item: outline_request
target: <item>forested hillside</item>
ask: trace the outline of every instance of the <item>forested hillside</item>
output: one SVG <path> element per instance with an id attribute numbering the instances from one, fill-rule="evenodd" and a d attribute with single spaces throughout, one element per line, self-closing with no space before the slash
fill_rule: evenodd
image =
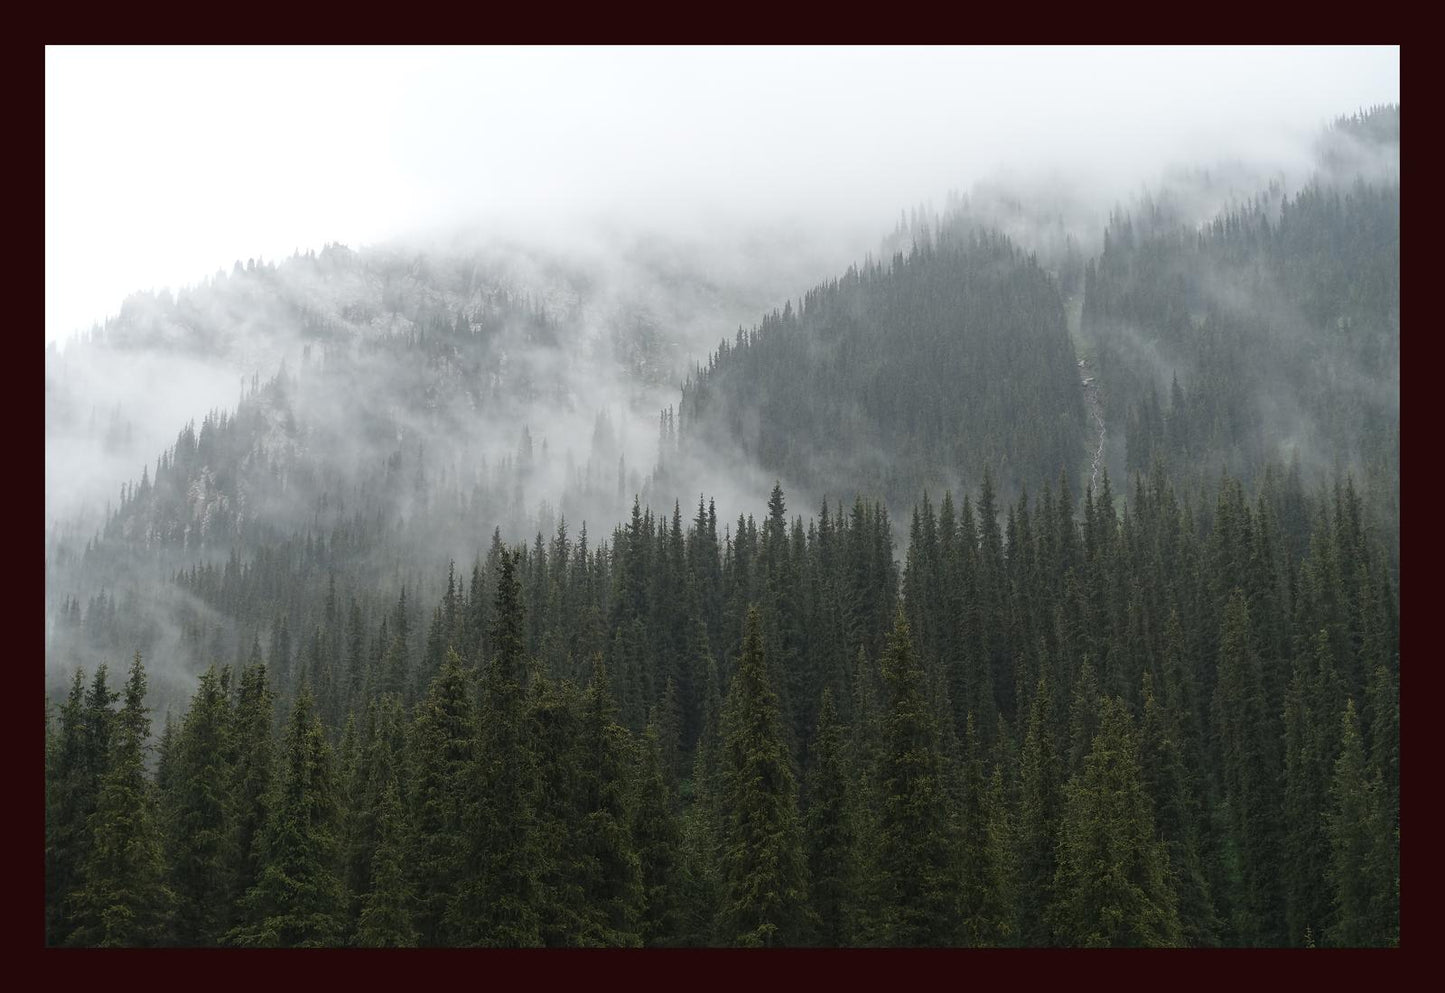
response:
<path id="1" fill-rule="evenodd" d="M 808 293 L 796 314 L 790 306 L 720 348 L 684 387 L 680 411 L 682 445 L 696 439 L 712 450 L 734 451 L 810 493 L 872 493 L 902 508 L 921 493 L 975 482 L 989 469 L 1009 490 L 1077 467 L 1083 455 L 1084 409 L 1058 289 L 1036 263 L 1000 235 L 957 226 L 883 263 L 864 266 Z"/>
<path id="2" fill-rule="evenodd" d="M 160 367 L 241 385 L 173 425 L 104 510 L 47 486 L 45 816 L 47 946 L 1372 946 L 1400 944 L 1399 107 L 1340 119 L 1320 140 L 1318 171 L 1298 190 L 1269 184 L 1200 225 L 1169 195 L 1142 199 L 1082 239 L 1083 208 L 1053 220 L 997 193 L 901 224 L 870 257 L 732 335 L 734 313 L 769 295 L 780 277 L 710 281 L 705 262 L 625 250 L 626 287 L 538 254 L 329 250 L 243 267 L 184 293 L 136 296 L 116 321 L 47 361 L 47 450 L 61 463 L 128 457 L 150 437 L 135 408 L 97 402 L 104 370 Z M 1196 204 L 1220 193 L 1203 180 L 1187 187 Z"/>
<path id="3" fill-rule="evenodd" d="M 1123 426 L 1127 442 L 1123 465 L 1132 474 L 1160 458 L 1180 485 L 1198 484 L 1224 468 L 1248 481 L 1272 461 L 1297 461 L 1308 469 L 1351 473 L 1362 483 L 1370 510 L 1384 535 L 1399 534 L 1400 303 L 1399 262 L 1400 193 L 1397 175 L 1381 184 L 1316 182 L 1289 197 L 1275 187 L 1193 231 L 1163 204 L 1112 219 L 1101 255 L 1086 266 L 1083 329 L 1095 349 L 1107 419 Z M 1347 118 L 1338 126 L 1346 133 L 1376 134 L 1390 116 L 1388 107 L 1363 119 Z M 1398 145 L 1398 109 L 1394 109 L 1395 140 Z"/>
<path id="4" fill-rule="evenodd" d="M 1216 507 L 1187 507 L 1158 473 L 1117 517 L 1089 492 L 1081 520 L 1066 489 L 1000 508 L 991 490 L 914 512 L 903 570 L 893 568 L 894 533 L 880 505 L 825 509 L 805 524 L 776 489 L 764 522 L 742 521 L 724 542 L 704 507 L 690 523 L 642 513 L 596 548 L 560 532 L 534 549 L 497 547 L 436 600 L 409 603 L 403 591 L 373 632 L 351 596 L 329 590 L 323 612 L 208 668 L 187 710 L 165 719 L 154 782 L 142 769 L 144 663 L 137 657 L 119 713 L 103 668 L 76 677 L 68 698 L 47 719 L 49 938 L 53 943 L 302 944 L 1387 944 L 1398 941 L 1398 602 L 1377 544 L 1362 526 L 1359 498 L 1348 486 L 1323 499 L 1288 491 L 1251 501 L 1228 479 Z M 251 603 L 326 584 L 326 548 L 286 569 L 205 571 L 180 581 L 218 611 L 253 623 Z M 1279 521 L 1304 508 L 1309 552 L 1296 559 Z M 115 861 L 114 845 L 147 856 Z"/>

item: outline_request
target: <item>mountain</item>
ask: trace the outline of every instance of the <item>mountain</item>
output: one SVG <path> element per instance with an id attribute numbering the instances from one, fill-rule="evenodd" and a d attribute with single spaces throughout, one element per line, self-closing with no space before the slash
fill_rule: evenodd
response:
<path id="1" fill-rule="evenodd" d="M 798 234 L 755 253 L 608 235 L 571 250 L 536 240 L 342 248 L 241 265 L 185 292 L 135 295 L 111 322 L 46 355 L 46 942 L 53 945 L 534 945 L 1399 946 L 1399 107 L 1343 117 L 1321 135 L 1308 179 L 1241 167 L 1186 170 L 1112 212 L 1077 195 L 991 185 L 907 215 L 862 262 L 826 269 Z M 137 397 L 125 379 L 168 385 Z"/>

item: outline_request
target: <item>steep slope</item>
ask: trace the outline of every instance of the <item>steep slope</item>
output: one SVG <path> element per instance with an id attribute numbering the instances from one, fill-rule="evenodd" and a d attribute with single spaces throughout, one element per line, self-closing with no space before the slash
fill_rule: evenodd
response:
<path id="1" fill-rule="evenodd" d="M 980 481 L 987 470 L 1007 492 L 1067 473 L 1074 479 L 1084 460 L 1084 412 L 1076 364 L 1057 287 L 1040 267 L 999 234 L 946 226 L 938 237 L 885 264 L 867 264 L 807 293 L 797 313 L 788 307 L 721 347 L 683 388 L 679 447 L 736 453 L 757 463 L 803 494 L 851 497 L 855 492 L 884 497 L 893 507 L 906 507 L 925 490 L 963 489 Z"/>

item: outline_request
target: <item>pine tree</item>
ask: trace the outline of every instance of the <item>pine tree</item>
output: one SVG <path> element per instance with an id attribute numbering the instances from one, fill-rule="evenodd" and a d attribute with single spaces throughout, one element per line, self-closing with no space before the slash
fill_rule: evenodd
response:
<path id="1" fill-rule="evenodd" d="M 714 780 L 722 777 L 712 773 L 712 753 L 719 750 L 720 733 L 706 732 L 699 741 L 694 760 L 693 781 L 693 797 L 682 818 L 682 849 L 679 887 L 683 937 L 681 944 L 694 947 L 717 945 L 717 927 L 721 916 L 722 882 L 720 869 L 722 837 L 721 789 L 714 786 Z"/>
<path id="2" fill-rule="evenodd" d="M 174 764 L 170 774 L 170 831 L 167 845 L 170 867 L 170 885 L 176 896 L 174 942 L 182 946 L 219 946 L 230 924 L 228 895 L 233 892 L 230 875 L 236 861 L 229 849 L 235 838 L 230 824 L 231 792 L 232 712 L 215 667 L 203 674 L 175 745 Z"/>
<path id="3" fill-rule="evenodd" d="M 1275 757 L 1278 744 L 1267 739 L 1264 719 L 1265 697 L 1259 661 L 1253 647 L 1248 611 L 1243 593 L 1236 589 L 1226 605 L 1220 639 L 1218 679 L 1215 690 L 1215 725 L 1219 736 L 1220 762 L 1231 839 L 1239 867 L 1230 904 L 1235 932 L 1245 944 L 1270 946 L 1283 944 L 1285 916 L 1282 894 L 1277 882 L 1282 843 L 1278 819 L 1281 771 Z"/>
<path id="4" fill-rule="evenodd" d="M 1088 947 L 1167 947 L 1183 944 L 1174 893 L 1168 879 L 1168 857 L 1162 842 L 1156 840 L 1153 809 L 1143 786 L 1136 743 L 1126 704 L 1117 698 L 1102 700 L 1097 733 L 1081 774 L 1069 783 L 1059 842 L 1059 867 L 1055 882 L 1057 897 L 1053 925 L 1057 936 L 1066 944 Z"/>
<path id="5" fill-rule="evenodd" d="M 888 699 L 884 710 L 881 767 L 882 800 L 880 869 L 885 880 L 884 942 L 896 946 L 948 945 L 954 942 L 957 923 L 954 830 L 943 778 L 943 763 L 935 714 L 926 696 L 922 672 L 913 653 L 908 623 L 900 608 L 881 664 Z"/>
<path id="6" fill-rule="evenodd" d="M 1372 712 L 1370 732 L 1370 758 L 1372 773 L 1380 784 L 1380 801 L 1382 809 L 1383 831 L 1386 848 L 1384 877 L 1392 882 L 1384 898 L 1384 930 L 1393 935 L 1393 944 L 1398 947 L 1399 925 L 1399 754 L 1400 749 L 1398 681 L 1394 673 L 1381 664 L 1375 669 L 1369 690 L 1370 707 Z"/>
<path id="7" fill-rule="evenodd" d="M 882 821 L 884 795 L 881 781 L 883 747 L 883 721 L 876 684 L 879 678 L 877 667 L 871 664 L 864 649 L 860 646 L 850 675 L 849 736 L 845 753 L 845 766 L 850 786 L 848 814 L 853 834 L 853 855 L 850 875 L 855 885 L 846 906 L 848 940 L 852 945 L 874 945 L 885 941 L 885 908 L 892 882 L 881 869 L 883 850 Z"/>
<path id="8" fill-rule="evenodd" d="M 304 683 L 293 705 L 286 732 L 279 779 L 259 841 L 261 868 L 258 880 L 242 900 L 242 921 L 228 936 L 232 943 L 255 947 L 327 947 L 343 943 L 346 907 L 339 871 L 339 811 L 334 757 L 317 714 L 309 687 Z"/>
<path id="9" fill-rule="evenodd" d="M 537 897 L 538 926 L 541 942 L 548 947 L 576 946 L 588 926 L 591 909 L 582 890 L 588 869 L 586 856 L 579 841 L 588 800 L 583 787 L 584 765 L 582 724 L 584 719 L 583 695 L 571 680 L 557 681 L 542 675 L 532 681 L 528 696 L 528 737 L 535 762 L 538 790 L 533 823 L 540 869 Z"/>
<path id="10" fill-rule="evenodd" d="M 998 945 L 1011 946 L 1017 943 L 1019 931 L 1018 904 L 1019 879 L 1017 858 L 1018 844 L 1017 834 L 1008 796 L 1008 788 L 1003 766 L 999 764 L 994 767 L 987 798 L 987 838 L 986 857 L 989 865 L 988 888 L 985 902 L 993 938 Z"/>
<path id="11" fill-rule="evenodd" d="M 418 706 L 409 743 L 409 802 L 412 828 L 409 841 L 407 862 L 418 900 L 413 919 L 423 948 L 444 943 L 443 920 L 460 882 L 466 849 L 463 821 L 476 745 L 475 715 L 467 675 L 461 658 L 455 649 L 449 649 L 424 701 Z"/>
<path id="12" fill-rule="evenodd" d="M 1321 628 L 1313 640 L 1295 652 L 1293 679 L 1286 694 L 1284 714 L 1285 754 L 1285 787 L 1284 792 L 1286 832 L 1283 870 L 1290 944 L 1302 946 L 1306 932 L 1323 936 L 1333 915 L 1332 892 L 1328 878 L 1330 845 L 1324 813 L 1328 808 L 1329 788 L 1339 747 L 1339 730 L 1344 701 L 1328 632 Z"/>
<path id="13" fill-rule="evenodd" d="M 540 874 L 534 830 L 535 761 L 523 733 L 523 680 L 525 668 L 524 613 L 514 554 L 502 551 L 494 609 L 490 659 L 482 682 L 478 746 L 475 753 L 474 794 L 468 802 L 465 826 L 470 843 L 463 880 L 446 918 L 451 940 L 464 945 L 502 947 L 535 946 L 541 942 L 537 913 Z"/>
<path id="14" fill-rule="evenodd" d="M 93 810 L 99 787 L 99 771 L 91 765 L 86 738 L 86 709 L 83 671 L 77 670 L 68 696 L 59 713 L 59 726 L 47 778 L 46 853 L 46 942 L 52 946 L 62 943 L 72 929 L 69 919 L 73 910 L 71 897 L 89 845 L 88 819 Z"/>
<path id="15" fill-rule="evenodd" d="M 794 944 L 803 941 L 806 910 L 806 871 L 792 769 L 783 742 L 783 728 L 777 693 L 771 685 L 762 642 L 760 614 L 754 606 L 747 613 L 742 656 L 728 692 L 724 715 L 723 795 L 724 829 L 721 853 L 723 895 L 721 934 L 728 943 L 746 946 L 774 946 Z"/>
<path id="16" fill-rule="evenodd" d="M 1177 894 L 1182 937 L 1189 947 L 1206 947 L 1216 944 L 1217 922 L 1196 837 L 1197 814 L 1192 789 L 1177 740 L 1177 722 L 1173 714 L 1156 696 L 1150 674 L 1145 673 L 1143 681 L 1144 714 L 1140 742 L 1141 773 L 1146 791 L 1153 801 L 1156 831 L 1168 854 L 1170 884 Z"/>
<path id="17" fill-rule="evenodd" d="M 586 915 L 577 943 L 587 946 L 636 946 L 642 944 L 637 928 L 643 897 L 641 868 L 631 835 L 631 814 L 628 781 L 631 747 L 630 734 L 616 722 L 617 708 L 607 683 L 605 667 L 598 666 L 587 692 L 581 738 L 582 775 L 579 782 L 582 818 L 574 841 L 583 866 L 581 893 Z"/>
<path id="18" fill-rule="evenodd" d="M 811 766 L 807 793 L 808 805 L 805 817 L 810 900 L 816 943 L 825 947 L 840 947 L 849 943 L 848 903 L 854 894 L 853 871 L 855 867 L 854 836 L 851 821 L 851 792 L 844 762 L 844 729 L 838 725 L 831 690 L 824 688 L 817 726 L 810 752 Z"/>
<path id="19" fill-rule="evenodd" d="M 1050 685 L 1046 678 L 1041 678 L 1030 708 L 1030 717 L 1020 761 L 1020 811 L 1018 829 L 1019 873 L 1023 883 L 1019 888 L 1019 942 L 1027 947 L 1038 947 L 1052 944 L 1051 920 L 1057 862 L 1057 840 L 1063 808 L 1063 770 L 1051 719 L 1053 706 Z"/>
<path id="20" fill-rule="evenodd" d="M 87 822 L 91 841 L 75 898 L 75 928 L 67 942 L 73 945 L 109 947 L 144 947 L 160 943 L 165 937 L 172 896 L 165 884 L 165 862 L 154 787 L 146 775 L 144 753 L 151 723 L 145 706 L 146 678 L 140 652 L 136 653 L 125 688 L 123 708 L 115 718 L 111 762 L 102 780 L 95 810 Z"/>
<path id="21" fill-rule="evenodd" d="M 275 777 L 273 739 L 274 697 L 268 682 L 267 668 L 256 648 L 251 661 L 243 671 L 233 724 L 234 764 L 231 778 L 230 811 L 231 840 L 227 848 L 231 863 L 227 876 L 229 885 L 226 901 L 234 906 L 260 879 L 263 861 L 259 840 L 270 811 Z"/>
<path id="22" fill-rule="evenodd" d="M 394 780 L 387 782 L 380 795 L 377 820 L 378 842 L 371 864 L 371 889 L 363 899 L 355 944 L 364 947 L 415 947 L 419 936 L 412 922 L 411 912 L 414 896 L 404 864 L 406 827 L 397 784 Z"/>
<path id="23" fill-rule="evenodd" d="M 673 793 L 667 784 L 656 726 L 650 724 L 643 735 L 637 771 L 631 830 L 640 865 L 643 900 L 639 928 L 642 943 L 649 947 L 664 947 L 677 944 L 683 936 L 681 897 L 682 829 L 674 809 Z"/>
<path id="24" fill-rule="evenodd" d="M 1335 919 L 1329 933 L 1332 944 L 1345 947 L 1383 947 L 1389 945 L 1398 932 L 1394 918 L 1398 912 L 1391 875 L 1390 840 L 1379 778 L 1366 762 L 1358 715 L 1352 698 L 1346 705 L 1342 720 L 1341 750 L 1334 769 L 1328 825 L 1332 855 L 1328 874 L 1334 890 Z"/>
<path id="25" fill-rule="evenodd" d="M 979 741 L 971 713 L 967 716 L 963 751 L 961 824 L 959 842 L 959 895 L 962 943 L 970 947 L 991 947 L 1003 944 L 1007 936 L 1012 910 L 1000 885 L 1003 880 L 1003 867 L 996 863 L 1001 849 L 990 835 L 1003 830 L 1003 812 L 995 807 L 989 781 L 985 779 Z"/>

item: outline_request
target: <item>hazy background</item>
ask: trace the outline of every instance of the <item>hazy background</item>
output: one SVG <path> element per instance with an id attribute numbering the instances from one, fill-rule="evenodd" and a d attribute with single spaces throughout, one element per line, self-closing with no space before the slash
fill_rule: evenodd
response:
<path id="1" fill-rule="evenodd" d="M 450 560 L 465 563 L 485 548 L 495 525 L 510 541 L 551 533 L 555 517 L 591 525 L 594 544 L 627 518 L 635 494 L 662 514 L 679 498 L 689 517 L 700 493 L 714 498 L 725 530 L 741 513 L 760 513 L 775 478 L 787 486 L 790 514 L 814 511 L 822 495 L 793 487 L 785 472 L 707 445 L 679 449 L 667 475 L 651 479 L 683 378 L 722 340 L 866 256 L 902 250 L 953 209 L 1005 233 L 1048 268 L 1098 255 L 1110 211 L 1161 197 L 1181 224 L 1211 219 L 1230 200 L 1258 195 L 1268 184 L 1296 190 L 1315 168 L 1323 129 L 1342 114 L 1399 99 L 1399 49 L 46 49 L 46 527 L 47 639 L 60 606 L 104 593 L 147 626 L 150 665 L 189 691 L 195 646 L 185 640 L 203 615 L 172 583 L 173 570 L 233 551 L 225 525 L 216 541 L 171 548 L 149 531 L 152 508 L 118 522 L 107 571 L 87 566 L 80 554 L 180 431 L 209 412 L 235 411 L 246 386 L 272 378 L 284 359 L 298 384 L 285 406 L 262 392 L 259 423 L 243 452 L 194 469 L 177 495 L 183 521 L 258 520 L 282 536 L 338 523 L 344 513 L 338 500 L 323 520 L 315 498 L 344 495 L 351 509 L 385 507 L 411 519 L 405 544 L 421 603 Z M 483 375 L 399 344 L 426 331 L 427 314 L 468 315 L 478 332 L 480 313 L 499 292 L 525 302 L 487 327 L 492 343 Z M 407 581 L 381 551 L 353 567 L 361 589 L 398 588 Z M 1122 457 L 1123 425 L 1109 425 L 1114 466 Z M 1065 301 L 1075 331 L 1082 302 L 1077 285 Z M 75 659 L 60 652 L 47 666 L 59 680 Z M 122 313 L 92 341 L 70 337 Z M 1398 175 L 1398 146 L 1377 165 Z M 1174 367 L 1154 361 L 1163 386 Z"/>
<path id="2" fill-rule="evenodd" d="M 1127 197 L 1175 162 L 1231 161 L 1274 169 L 1306 162 L 1309 140 L 1329 119 L 1358 107 L 1399 99 L 1399 49 L 1393 48 L 1084 49 L 960 48 L 525 48 L 48 48 L 46 54 L 46 341 L 52 342 L 117 312 L 122 298 L 136 290 L 187 285 L 253 256 L 272 259 L 339 241 L 353 246 L 476 226 L 560 242 L 619 227 L 741 245 L 747 231 L 805 232 L 844 257 L 875 244 L 905 205 L 933 201 L 993 176 L 1038 183 L 1067 169 L 1070 186 L 1101 202 Z"/>

